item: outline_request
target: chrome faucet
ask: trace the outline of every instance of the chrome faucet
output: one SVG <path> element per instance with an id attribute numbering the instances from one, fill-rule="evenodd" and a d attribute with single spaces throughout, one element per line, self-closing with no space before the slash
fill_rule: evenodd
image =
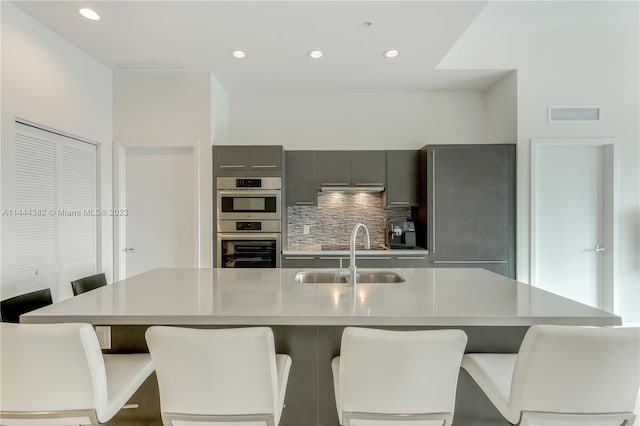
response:
<path id="1" fill-rule="evenodd" d="M 349 270 L 349 278 L 348 282 L 350 286 L 357 287 L 357 279 L 356 281 L 357 270 L 355 262 L 355 253 L 356 239 L 358 231 L 361 227 L 363 229 L 365 238 L 365 248 L 370 250 L 370 239 L 369 232 L 367 226 L 361 223 L 357 223 L 353 228 L 351 235 L 350 244 L 350 262 L 348 270 Z"/>

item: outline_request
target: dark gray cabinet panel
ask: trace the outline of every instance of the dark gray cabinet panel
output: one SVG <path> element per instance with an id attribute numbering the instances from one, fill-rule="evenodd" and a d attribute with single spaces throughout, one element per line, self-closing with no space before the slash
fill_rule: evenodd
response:
<path id="1" fill-rule="evenodd" d="M 247 170 L 248 166 L 249 152 L 248 146 L 213 146 L 213 157 L 215 170 L 219 172 L 230 172 Z"/>
<path id="2" fill-rule="evenodd" d="M 348 186 L 351 182 L 351 151 L 317 151 L 318 167 L 318 185 L 335 186 Z"/>
<path id="3" fill-rule="evenodd" d="M 426 168 L 428 214 L 426 232 L 431 261 L 437 264 L 438 261 L 456 261 L 463 263 L 470 261 L 507 262 L 495 264 L 497 269 L 506 271 L 508 276 L 515 276 L 514 264 L 515 252 L 515 145 L 449 145 L 427 147 Z"/>
<path id="4" fill-rule="evenodd" d="M 428 267 L 428 255 L 402 255 L 394 256 L 393 261 L 393 268 L 424 268 Z"/>
<path id="5" fill-rule="evenodd" d="M 351 151 L 351 184 L 354 186 L 384 186 L 386 173 L 385 168 L 385 164 L 386 160 L 385 151 Z"/>
<path id="6" fill-rule="evenodd" d="M 318 164 L 316 151 L 286 151 L 285 155 L 286 163 L 286 206 L 307 205 L 317 205 L 317 197 L 318 191 L 317 174 Z"/>
<path id="7" fill-rule="evenodd" d="M 213 156 L 214 172 L 216 176 L 281 176 L 283 150 L 282 146 L 276 145 L 259 145 L 245 146 L 221 145 L 219 146 L 213 146 Z"/>
<path id="8" fill-rule="evenodd" d="M 363 257 L 356 257 L 356 266 L 359 268 L 393 268 L 393 260 L 391 256 L 365 256 L 367 257 L 361 256 Z M 348 267 L 349 262 L 348 258 L 344 266 Z"/>
<path id="9" fill-rule="evenodd" d="M 418 171 L 419 167 L 418 156 L 418 151 L 410 150 L 400 150 L 398 151 L 386 151 L 386 181 L 384 197 L 384 203 L 386 207 L 398 207 L 417 206 L 419 203 L 418 188 Z"/>
<path id="10" fill-rule="evenodd" d="M 281 170 L 282 162 L 282 155 L 283 153 L 282 146 L 264 145 L 266 146 L 252 146 L 249 148 L 248 161 L 248 165 L 251 169 L 258 170 Z"/>

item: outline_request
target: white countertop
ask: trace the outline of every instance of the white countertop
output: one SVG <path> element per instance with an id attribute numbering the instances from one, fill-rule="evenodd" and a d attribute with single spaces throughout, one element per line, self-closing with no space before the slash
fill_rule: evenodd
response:
<path id="1" fill-rule="evenodd" d="M 299 269 L 156 269 L 40 309 L 21 316 L 23 323 L 71 322 L 88 322 L 93 324 L 258 325 L 355 325 L 382 326 L 463 326 L 467 325 L 502 326 L 527 325 L 538 323 L 594 325 L 620 325 L 620 317 L 605 312 L 481 269 L 393 269 L 407 279 L 402 284 L 360 284 L 355 293 L 353 288 L 338 284 L 296 284 L 294 278 Z"/>

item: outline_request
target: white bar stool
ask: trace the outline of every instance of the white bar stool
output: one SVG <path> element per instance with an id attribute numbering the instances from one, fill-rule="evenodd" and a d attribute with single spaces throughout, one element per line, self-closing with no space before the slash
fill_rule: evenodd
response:
<path id="1" fill-rule="evenodd" d="M 528 425 L 631 425 L 635 417 L 633 412 L 640 382 L 640 328 L 608 328 L 546 325 L 533 325 L 527 331 L 518 354 L 468 354 L 463 357 L 462 366 L 474 379 L 505 419 L 513 424 Z"/>
<path id="2" fill-rule="evenodd" d="M 412 426 L 423 425 L 450 425 L 453 417 L 456 389 L 460 366 L 467 340 L 466 334 L 462 330 L 395 331 L 347 327 L 342 334 L 341 355 L 332 360 L 335 396 L 340 425 L 351 426 L 398 424 L 405 421 Z"/>
<path id="3" fill-rule="evenodd" d="M 2 324 L 0 326 L 0 370 L 2 374 L 0 382 L 0 424 L 7 426 L 16 425 L 99 425 L 107 422 L 119 411 L 154 370 L 149 354 L 102 354 L 94 328 L 88 324 Z"/>
<path id="4" fill-rule="evenodd" d="M 289 373 L 292 362 L 288 355 L 276 355 L 272 330 L 266 327 L 223 329 L 194 329 L 174 327 L 154 326 L 147 330 L 146 339 L 156 370 L 158 380 L 163 424 L 168 425 L 247 423 L 253 425 L 276 426 L 280 421 Z"/>

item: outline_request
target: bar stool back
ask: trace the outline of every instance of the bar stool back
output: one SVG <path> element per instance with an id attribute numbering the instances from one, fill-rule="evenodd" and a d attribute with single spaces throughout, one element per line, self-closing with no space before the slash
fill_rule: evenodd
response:
<path id="1" fill-rule="evenodd" d="M 103 286 L 107 285 L 106 277 L 104 273 L 100 273 L 77 279 L 71 282 L 72 289 L 74 296 L 90 291 Z"/>
<path id="2" fill-rule="evenodd" d="M 93 327 L 88 324 L 2 324 L 0 326 L 0 368 L 2 375 L 0 382 L 0 424 L 5 426 L 18 425 L 98 425 L 106 422 L 114 416 L 154 370 L 148 354 L 102 355 Z"/>
<path id="3" fill-rule="evenodd" d="M 347 327 L 342 334 L 341 355 L 332 360 L 335 396 L 340 425 L 373 425 L 396 424 L 400 421 L 412 420 L 411 425 L 450 425 L 453 417 L 458 374 L 467 339 L 466 334 L 462 330 L 395 331 Z"/>
<path id="4" fill-rule="evenodd" d="M 287 355 L 276 355 L 271 328 L 264 327 L 225 329 L 194 329 L 174 327 L 154 326 L 147 330 L 146 339 L 156 369 L 159 387 L 162 416 L 164 425 L 187 424 L 191 422 L 213 424 L 229 422 L 274 426 L 279 423 L 292 359 Z"/>
<path id="5" fill-rule="evenodd" d="M 633 411 L 640 384 L 640 328 L 608 328 L 546 325 L 535 325 L 530 327 L 522 343 L 518 354 L 466 354 L 461 365 L 474 379 L 504 417 L 512 424 L 539 424 L 568 425 L 580 424 L 597 425 L 617 425 L 633 423 L 634 416 Z"/>

